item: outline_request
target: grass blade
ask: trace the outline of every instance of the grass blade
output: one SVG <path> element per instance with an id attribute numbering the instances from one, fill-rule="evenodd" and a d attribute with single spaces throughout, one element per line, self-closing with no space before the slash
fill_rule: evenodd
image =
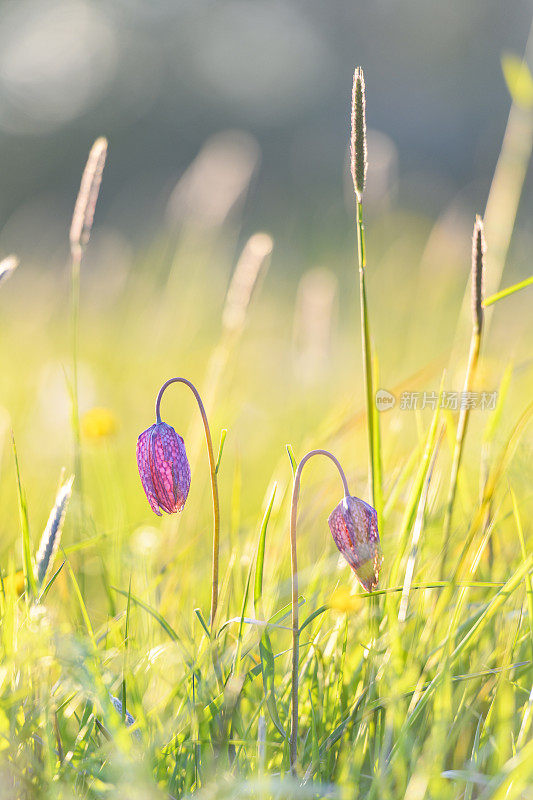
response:
<path id="1" fill-rule="evenodd" d="M 37 586 L 32 559 L 28 511 L 26 497 L 21 478 L 18 458 L 14 435 L 12 432 L 12 444 L 16 469 L 19 511 L 22 535 L 23 567 L 27 597 L 32 598 L 37 595 Z"/>
<path id="2" fill-rule="evenodd" d="M 498 292 L 485 299 L 483 302 L 483 307 L 487 307 L 494 304 L 500 300 L 513 294 L 533 284 L 533 276 L 531 276 L 524 280 Z"/>
<path id="3" fill-rule="evenodd" d="M 277 708 L 275 689 L 275 661 L 268 629 L 264 629 L 260 640 L 259 647 L 265 704 L 270 717 L 274 725 L 285 740 L 287 736 L 280 719 Z M 265 551 L 266 534 L 274 502 L 277 486 L 275 482 L 263 519 L 260 530 L 257 552 L 254 586 L 254 606 L 256 617 L 259 617 L 262 611 L 263 575 Z"/>

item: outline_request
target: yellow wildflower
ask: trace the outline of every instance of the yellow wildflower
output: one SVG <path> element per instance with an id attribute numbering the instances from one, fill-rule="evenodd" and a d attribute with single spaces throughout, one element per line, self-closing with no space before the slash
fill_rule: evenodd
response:
<path id="1" fill-rule="evenodd" d="M 6 594 L 12 592 L 20 597 L 25 592 L 25 580 L 23 570 L 19 570 L 15 573 L 12 573 L 3 579 L 4 587 Z"/>
<path id="2" fill-rule="evenodd" d="M 81 431 L 84 438 L 90 440 L 100 440 L 112 436 L 116 431 L 118 426 L 117 419 L 113 412 L 107 408 L 99 407 L 94 407 L 85 412 L 81 419 Z"/>
<path id="3" fill-rule="evenodd" d="M 361 598 L 346 586 L 339 586 L 334 591 L 331 596 L 328 604 L 330 608 L 339 612 L 344 613 L 352 612 L 360 609 L 361 605 Z"/>

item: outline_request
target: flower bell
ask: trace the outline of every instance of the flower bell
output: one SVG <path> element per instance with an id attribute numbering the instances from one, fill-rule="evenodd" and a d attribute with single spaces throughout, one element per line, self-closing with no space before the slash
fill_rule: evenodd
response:
<path id="1" fill-rule="evenodd" d="M 173 427 L 159 420 L 139 436 L 137 444 L 137 460 L 141 481 L 152 510 L 161 517 L 161 509 L 169 514 L 182 510 L 189 492 L 191 477 L 190 468 L 187 458 L 183 438 L 177 434 Z"/>
<path id="2" fill-rule="evenodd" d="M 377 521 L 377 514 L 374 508 L 358 498 L 347 495 L 336 507 L 331 514 L 328 520 L 329 525 L 335 544 L 354 572 L 365 591 L 371 592 L 377 588 L 380 567 L 382 562 Z"/>

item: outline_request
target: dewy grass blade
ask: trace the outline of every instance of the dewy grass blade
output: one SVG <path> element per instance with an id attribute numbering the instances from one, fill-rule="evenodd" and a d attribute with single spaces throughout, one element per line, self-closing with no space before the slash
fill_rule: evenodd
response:
<path id="1" fill-rule="evenodd" d="M 286 448 L 286 450 L 290 461 L 293 477 L 295 473 L 297 466 L 297 461 L 294 455 L 293 449 L 291 445 L 287 443 Z"/>
<path id="2" fill-rule="evenodd" d="M 510 492 L 513 508 L 513 512 L 517 530 L 523 561 L 527 560 L 527 553 L 522 524 L 517 501 L 516 496 L 512 488 L 510 488 Z M 531 656 L 533 665 L 533 582 L 530 574 L 526 572 L 525 579 L 526 593 L 528 612 L 529 627 L 531 642 Z"/>
<path id="3" fill-rule="evenodd" d="M 508 580 L 499 590 L 494 597 L 480 613 L 472 625 L 451 653 L 450 658 L 450 665 L 454 663 L 475 637 L 500 609 L 509 597 L 519 586 L 525 575 L 529 573 L 533 564 L 533 553 L 522 563 Z M 423 693 L 421 698 L 405 722 L 403 727 L 404 731 L 412 726 L 433 695 L 442 678 L 442 672 L 438 672 Z"/>
<path id="4" fill-rule="evenodd" d="M 390 579 L 390 584 L 396 584 L 399 578 L 401 564 L 407 545 L 410 532 L 415 519 L 416 512 L 430 465 L 435 446 L 438 430 L 438 425 L 440 417 L 440 402 L 438 402 L 433 415 L 426 439 L 423 453 L 407 502 L 398 537 L 398 545 L 396 554 L 391 568 Z M 443 374 L 439 391 L 439 399 L 442 393 L 445 378 L 445 374 Z"/>
<path id="5" fill-rule="evenodd" d="M 46 585 L 39 596 L 39 601 L 42 602 L 46 597 L 53 584 L 65 565 L 66 561 L 63 561 L 59 567 L 51 577 L 48 581 Z"/>
<path id="6" fill-rule="evenodd" d="M 127 710 L 127 688 L 126 675 L 128 667 L 129 626 L 131 603 L 131 575 L 130 575 L 126 613 L 124 640 L 123 668 L 121 700 L 121 714 L 122 722 L 125 722 Z"/>
<path id="7" fill-rule="evenodd" d="M 171 639 L 171 640 L 176 642 L 180 641 L 178 634 L 159 612 L 158 612 L 150 605 L 134 595 L 130 593 L 113 586 L 111 587 L 113 590 L 127 598 L 129 597 L 134 603 L 144 610 L 155 619 Z"/>
<path id="8" fill-rule="evenodd" d="M 442 425 L 436 441 L 421 495 L 412 535 L 411 550 L 406 568 L 398 618 L 399 622 L 405 622 L 407 611 L 411 586 L 414 573 L 415 563 L 419 548 L 419 543 L 424 521 L 427 499 L 434 468 L 442 439 L 444 434 L 444 426 Z"/>
<path id="9" fill-rule="evenodd" d="M 221 433 L 221 437 L 219 446 L 218 455 L 216 460 L 215 471 L 218 474 L 222 458 L 225 443 L 227 435 L 227 429 L 223 429 Z"/>
<path id="10" fill-rule="evenodd" d="M 483 302 L 483 307 L 485 308 L 490 306 L 502 299 L 511 295 L 533 284 L 533 276 L 531 276 L 524 280 L 498 292 L 485 299 Z"/>
<path id="11" fill-rule="evenodd" d="M 256 616 L 258 616 L 261 609 L 261 605 L 263 588 L 263 578 L 266 538 L 268 526 L 275 498 L 277 488 L 277 484 L 274 483 L 264 516 L 262 521 L 257 548 L 256 565 L 254 584 L 254 604 Z"/>
<path id="12" fill-rule="evenodd" d="M 92 626 L 83 597 L 74 573 L 68 559 L 66 559 L 68 572 L 71 579 L 78 602 L 85 625 L 86 629 L 95 651 L 97 650 L 97 644 Z"/>
<path id="13" fill-rule="evenodd" d="M 37 584 L 35 576 L 31 551 L 31 546 L 27 503 L 24 489 L 22 484 L 14 435 L 12 433 L 12 444 L 15 463 L 17 482 L 19 511 L 22 535 L 23 566 L 27 598 L 30 599 L 35 597 L 37 593 Z"/>
<path id="14" fill-rule="evenodd" d="M 208 640 L 212 639 L 211 638 L 211 632 L 203 616 L 202 612 L 200 608 L 195 608 L 194 611 L 203 629 L 207 636 Z M 224 628 L 223 624 L 218 631 L 218 636 L 220 633 Z"/>
<path id="15" fill-rule="evenodd" d="M 275 659 L 268 630 L 266 627 L 261 636 L 259 647 L 265 704 L 272 722 L 283 738 L 288 738 L 280 720 L 277 707 L 275 689 Z M 268 526 L 276 494 L 277 484 L 275 483 L 273 487 L 261 526 L 257 550 L 254 586 L 254 606 L 256 617 L 260 616 L 262 612 L 263 578 L 266 538 Z"/>
<path id="16" fill-rule="evenodd" d="M 383 491 L 383 474 L 382 455 L 381 432 L 381 417 L 375 405 L 375 398 L 373 398 L 373 412 L 372 416 L 373 422 L 373 452 L 374 462 L 373 466 L 374 486 L 373 502 L 378 518 L 378 529 L 383 536 L 383 510 L 384 506 Z M 378 387 L 380 382 L 379 371 L 379 363 L 377 354 L 374 350 L 373 357 L 373 383 L 374 387 Z"/>

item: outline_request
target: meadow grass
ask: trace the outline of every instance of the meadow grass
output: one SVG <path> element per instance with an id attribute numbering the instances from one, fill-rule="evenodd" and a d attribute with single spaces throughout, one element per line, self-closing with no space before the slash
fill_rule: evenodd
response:
<path id="1" fill-rule="evenodd" d="M 395 208 L 370 221 L 366 247 L 374 255 L 366 270 L 360 218 L 331 260 L 339 281 L 339 313 L 326 363 L 303 377 L 292 335 L 294 280 L 273 269 L 261 293 L 256 278 L 267 269 L 273 242 L 265 233 L 248 242 L 240 259 L 235 221 L 206 229 L 192 216 L 181 221 L 178 252 L 165 272 L 176 231 L 162 233 L 109 303 L 107 285 L 98 284 L 91 304 L 85 302 L 82 266 L 79 317 L 76 282 L 74 334 L 63 311 L 67 291 L 56 271 L 42 277 L 21 267 L 0 292 L 2 417 L 0 599 L 0 798 L 207 797 L 530 798 L 533 773 L 533 611 L 530 462 L 533 372 L 528 345 L 532 332 L 524 275 L 509 266 L 503 292 L 486 299 L 494 315 L 475 369 L 467 368 L 468 342 L 456 317 L 470 276 L 468 219 L 454 231 L 461 257 L 443 241 L 428 268 L 428 252 L 441 227 Z M 297 666 L 298 713 L 295 764 L 291 771 L 292 626 L 289 521 L 294 468 L 308 449 L 330 449 L 342 464 L 354 493 L 367 501 L 368 457 L 375 500 L 377 487 L 383 560 L 378 591 L 363 592 L 334 547 L 325 520 L 343 496 L 337 473 L 317 458 L 306 467 L 298 513 Z M 182 514 L 160 519 L 151 513 L 141 488 L 134 455 L 137 436 L 153 422 L 156 391 L 172 375 L 184 375 L 200 387 L 214 439 L 208 459 L 196 441 L 200 420 L 185 391 L 166 394 L 164 417 L 191 444 L 192 486 Z M 493 408 L 471 411 L 468 432 L 454 408 L 402 409 L 401 392 L 460 392 L 467 373 L 469 390 L 499 392 Z M 212 532 L 211 479 L 215 470 L 220 499 L 220 564 L 216 613 L 210 621 Z M 74 491 L 65 517 L 61 504 L 50 514 L 62 466 L 72 457 L 74 468 L 83 461 L 83 496 Z M 350 253 L 357 239 L 361 247 L 362 331 L 356 322 L 357 290 Z M 62 365 L 69 367 L 73 335 L 76 391 L 71 422 Z M 396 394 L 396 407 L 378 414 L 372 393 L 383 386 Z M 357 336 L 364 346 L 366 387 L 357 354 Z M 57 496 L 59 505 L 71 491 L 63 478 Z M 57 374 L 67 403 L 55 402 Z M 16 466 L 9 447 L 11 427 L 16 438 Z M 487 271 L 492 237 L 499 234 L 487 226 Z M 381 378 L 369 338 L 370 317 Z"/>

